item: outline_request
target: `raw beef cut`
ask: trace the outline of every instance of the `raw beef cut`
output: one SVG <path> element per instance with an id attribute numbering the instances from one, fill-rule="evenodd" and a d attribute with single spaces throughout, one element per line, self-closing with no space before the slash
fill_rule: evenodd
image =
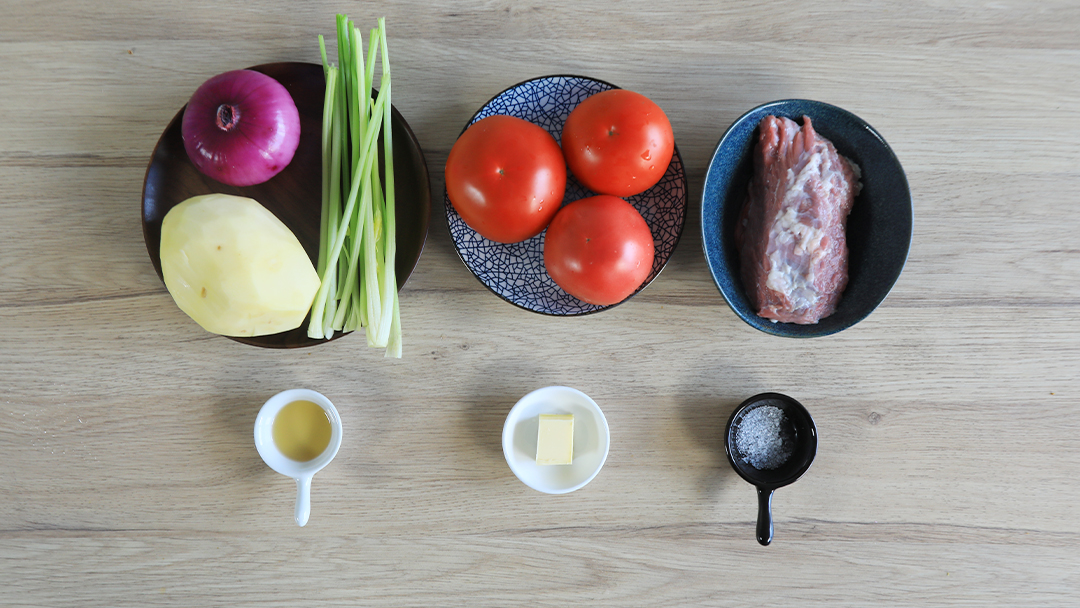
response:
<path id="1" fill-rule="evenodd" d="M 759 125 L 760 136 L 754 151 L 754 171 L 747 198 L 735 233 L 743 282 L 752 305 L 759 316 L 775 321 L 812 325 L 833 313 L 847 283 L 848 255 L 845 233 L 847 218 L 859 189 L 859 169 L 856 164 L 839 155 L 832 143 L 815 133 L 809 117 L 804 116 L 802 126 L 791 119 L 769 115 Z"/>

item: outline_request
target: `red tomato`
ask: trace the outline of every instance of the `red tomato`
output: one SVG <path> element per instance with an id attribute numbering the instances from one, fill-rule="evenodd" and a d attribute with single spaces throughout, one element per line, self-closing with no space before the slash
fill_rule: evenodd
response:
<path id="1" fill-rule="evenodd" d="M 651 273 L 654 256 L 653 238 L 648 225 L 636 209 L 623 199 L 608 195 L 598 195 L 573 202 L 562 208 L 550 224 L 545 237 L 544 252 L 545 267 L 556 284 L 573 296 L 592 304 L 608 305 L 620 302 L 635 292 Z"/>
<path id="2" fill-rule="evenodd" d="M 588 97 L 572 111 L 565 122 L 562 138 L 562 148 L 571 171 L 583 185 L 596 192 L 625 197 L 641 193 L 655 185 L 666 172 L 674 151 L 674 138 L 670 122 L 660 107 L 643 95 L 622 89 L 612 89 Z"/>
<path id="3" fill-rule="evenodd" d="M 546 227 L 560 208 L 566 186 L 566 167 L 560 148 L 552 136 L 541 127 L 519 118 L 499 115 L 485 118 L 473 124 L 459 137 L 449 154 L 445 170 L 446 189 L 452 205 L 466 223 L 484 237 L 502 243 L 520 242 L 538 234 Z"/>

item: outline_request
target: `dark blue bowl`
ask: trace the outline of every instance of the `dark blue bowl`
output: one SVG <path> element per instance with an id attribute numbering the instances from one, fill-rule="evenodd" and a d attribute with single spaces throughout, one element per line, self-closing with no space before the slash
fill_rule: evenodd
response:
<path id="1" fill-rule="evenodd" d="M 885 299 L 905 265 L 912 235 L 912 208 L 909 187 L 901 164 L 887 143 L 871 126 L 850 112 L 822 102 L 794 99 L 771 102 L 755 108 L 738 118 L 727 130 L 717 146 L 707 172 L 702 196 L 701 219 L 704 252 L 715 283 L 733 311 L 750 325 L 766 333 L 788 337 L 813 337 L 830 335 L 850 327 L 865 318 Z M 812 326 L 775 322 L 758 316 L 751 306 L 741 279 L 738 250 L 735 245 L 734 234 L 752 172 L 752 154 L 761 120 L 769 114 L 789 118 L 801 123 L 803 115 L 811 118 L 815 131 L 832 142 L 840 153 L 857 163 L 861 169 L 862 190 L 855 200 L 847 225 L 847 243 L 849 251 L 849 281 L 835 312 Z"/>

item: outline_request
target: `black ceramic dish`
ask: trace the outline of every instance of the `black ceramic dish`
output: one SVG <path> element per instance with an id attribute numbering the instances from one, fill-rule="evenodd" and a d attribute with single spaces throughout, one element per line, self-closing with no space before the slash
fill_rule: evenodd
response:
<path id="1" fill-rule="evenodd" d="M 756 487 L 759 501 L 759 506 L 756 533 L 759 544 L 766 545 L 771 543 L 773 532 L 771 501 L 775 490 L 795 482 L 810 468 L 816 454 L 818 438 L 816 427 L 808 411 L 795 399 L 779 393 L 762 393 L 749 398 L 736 408 L 728 422 L 725 431 L 725 446 L 729 463 L 742 478 Z M 769 405 L 778 407 L 785 413 L 787 430 L 794 442 L 793 451 L 786 461 L 777 468 L 769 470 L 758 469 L 745 460 L 737 445 L 736 436 L 740 424 L 745 415 L 756 408 Z"/>
<path id="2" fill-rule="evenodd" d="M 704 252 L 716 285 L 733 311 L 748 324 L 765 333 L 788 337 L 813 337 L 829 335 L 848 328 L 865 318 L 885 299 L 905 265 L 912 235 L 912 204 L 906 176 L 896 156 L 882 137 L 862 119 L 838 107 L 816 101 L 793 99 L 772 102 L 750 110 L 731 125 L 718 144 L 707 172 L 702 197 L 702 232 Z M 739 272 L 739 255 L 734 240 L 734 232 L 746 195 L 753 168 L 752 152 L 758 136 L 758 124 L 769 114 L 789 118 L 801 124 L 804 115 L 810 117 L 816 132 L 833 142 L 839 153 L 859 164 L 863 191 L 856 198 L 847 226 L 847 243 L 849 251 L 849 281 L 836 311 L 813 326 L 774 322 L 758 316 L 748 300 Z"/>
<path id="3" fill-rule="evenodd" d="M 154 149 L 145 177 L 142 204 L 142 220 L 145 244 L 156 272 L 161 278 L 160 250 L 161 222 L 170 209 L 191 196 L 222 192 L 256 199 L 292 230 L 314 263 L 318 255 L 321 206 L 321 127 L 325 82 L 321 65 L 305 63 L 274 63 L 247 68 L 269 75 L 285 86 L 295 101 L 301 120 L 301 136 L 299 146 L 291 164 L 266 183 L 245 187 L 227 186 L 204 175 L 189 161 L 181 136 L 182 108 L 169 123 Z M 397 221 L 397 252 L 395 270 L 399 289 L 404 285 L 420 257 L 426 238 L 430 215 L 430 192 L 428 170 L 419 142 L 395 107 L 392 114 Z M 292 331 L 257 337 L 235 337 L 231 339 L 250 345 L 273 348 L 293 348 L 323 344 L 328 341 L 307 338 L 307 320 Z"/>

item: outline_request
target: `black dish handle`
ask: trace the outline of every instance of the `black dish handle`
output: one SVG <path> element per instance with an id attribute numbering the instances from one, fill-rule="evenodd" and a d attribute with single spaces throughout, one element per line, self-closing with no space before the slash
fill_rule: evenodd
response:
<path id="1" fill-rule="evenodd" d="M 765 547 L 771 543 L 773 535 L 773 522 L 771 510 L 771 504 L 774 490 L 758 487 L 757 490 L 759 502 L 756 534 L 758 542 Z"/>

